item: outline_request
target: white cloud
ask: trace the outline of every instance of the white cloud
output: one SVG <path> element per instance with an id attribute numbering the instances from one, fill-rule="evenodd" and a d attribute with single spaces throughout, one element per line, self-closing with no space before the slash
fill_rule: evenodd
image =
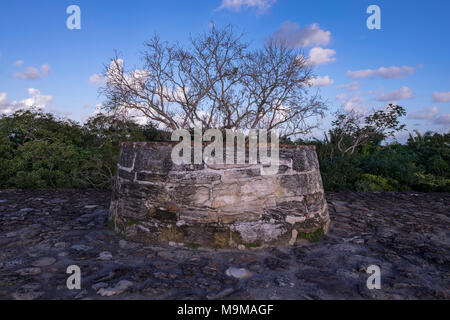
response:
<path id="1" fill-rule="evenodd" d="M 347 112 L 354 111 L 363 114 L 367 112 L 367 107 L 363 104 L 363 100 L 361 96 L 356 95 L 352 95 L 354 96 L 348 98 L 346 94 L 341 94 L 337 96 L 336 95 L 336 99 L 341 102 L 341 109 Z"/>
<path id="2" fill-rule="evenodd" d="M 433 102 L 437 103 L 446 102 L 450 102 L 450 92 L 434 92 L 432 96 Z"/>
<path id="3" fill-rule="evenodd" d="M 40 75 L 38 69 L 37 69 L 33 67 L 28 67 L 26 71 L 24 72 L 17 72 L 13 74 L 13 77 L 17 79 L 30 80 L 35 80 L 40 79 Z"/>
<path id="4" fill-rule="evenodd" d="M 277 0 L 222 0 L 222 2 L 220 6 L 217 10 L 226 9 L 234 11 L 239 11 L 243 8 L 256 8 L 259 12 L 263 12 L 267 10 L 275 4 Z"/>
<path id="5" fill-rule="evenodd" d="M 39 90 L 34 88 L 30 88 L 26 91 L 28 91 L 29 97 L 25 99 L 18 101 L 14 101 L 10 102 L 7 97 L 7 92 L 0 92 L 0 113 L 11 114 L 20 109 L 29 109 L 32 107 L 39 109 L 43 109 L 53 102 L 53 97 L 50 95 L 42 95 Z"/>
<path id="6" fill-rule="evenodd" d="M 9 102 L 7 98 L 7 93 L 5 92 L 0 92 L 0 111 L 3 107 L 8 106 L 9 106 Z"/>
<path id="7" fill-rule="evenodd" d="M 310 82 L 310 86 L 313 87 L 321 87 L 330 85 L 334 83 L 334 80 L 333 80 L 327 75 L 323 77 L 319 77 L 313 78 Z"/>
<path id="8" fill-rule="evenodd" d="M 144 83 L 150 75 L 150 72 L 147 70 L 134 70 L 127 74 L 124 69 L 124 63 L 123 59 L 118 59 L 111 62 L 109 67 L 107 73 L 105 81 L 106 85 L 111 86 L 116 86 L 121 84 L 120 82 L 116 82 L 115 79 L 120 78 L 122 73 L 128 84 L 136 90 L 141 90 Z"/>
<path id="9" fill-rule="evenodd" d="M 449 114 L 445 114 L 440 116 L 436 118 L 435 123 L 440 124 L 450 125 L 450 112 Z"/>
<path id="10" fill-rule="evenodd" d="M 48 64 L 44 64 L 42 65 L 41 66 L 41 70 L 44 75 L 47 76 L 50 74 L 51 70 L 50 66 Z"/>
<path id="11" fill-rule="evenodd" d="M 430 120 L 435 118 L 440 112 L 439 108 L 438 108 L 434 106 L 432 107 L 426 107 L 422 110 L 417 110 L 408 115 L 409 120 L 410 119 L 417 120 Z"/>
<path id="12" fill-rule="evenodd" d="M 38 69 L 34 67 L 29 67 L 23 72 L 14 72 L 12 76 L 17 79 L 30 80 L 37 80 L 41 78 L 41 75 Z M 50 73 L 51 69 L 49 65 L 48 64 L 44 64 L 40 66 L 43 75 L 48 76 Z M 19 67 L 21 67 L 24 63 L 24 61 L 20 60 L 18 60 L 14 62 L 14 66 Z"/>
<path id="13" fill-rule="evenodd" d="M 413 90 L 405 86 L 404 86 L 400 88 L 400 89 L 392 91 L 388 93 L 380 94 L 377 98 L 378 101 L 384 101 L 384 102 L 388 101 L 392 101 L 409 99 L 413 98 L 414 94 Z"/>
<path id="14" fill-rule="evenodd" d="M 321 64 L 333 62 L 336 60 L 334 56 L 336 53 L 336 51 L 331 49 L 324 49 L 319 47 L 315 47 L 310 50 L 309 57 L 309 63 L 314 66 L 320 65 Z"/>
<path id="15" fill-rule="evenodd" d="M 359 82 L 355 81 L 356 82 L 347 83 L 349 84 L 339 85 L 338 88 L 340 89 L 354 91 L 359 90 Z"/>
<path id="16" fill-rule="evenodd" d="M 361 78 L 375 78 L 379 77 L 389 79 L 402 78 L 410 75 L 414 72 L 414 68 L 409 66 L 397 67 L 399 66 L 392 66 L 387 68 L 385 67 L 380 67 L 379 69 L 373 70 L 372 69 L 353 71 L 348 71 L 347 76 L 354 79 Z"/>
<path id="17" fill-rule="evenodd" d="M 102 75 L 98 74 L 94 74 L 89 77 L 89 83 L 93 85 L 98 84 L 102 81 Z"/>
<path id="18" fill-rule="evenodd" d="M 23 65 L 24 63 L 24 61 L 22 60 L 18 60 L 14 62 L 13 65 L 17 67 L 19 67 Z"/>
<path id="19" fill-rule="evenodd" d="M 275 40 L 281 41 L 287 45 L 293 47 L 298 48 L 315 46 L 328 45 L 330 41 L 331 37 L 331 32 L 322 30 L 317 23 L 304 27 L 300 29 L 298 24 L 287 21 L 272 35 Z"/>
<path id="20" fill-rule="evenodd" d="M 432 107 L 426 107 L 422 110 L 418 110 L 412 113 L 408 116 L 409 119 L 418 120 L 425 120 L 432 123 L 436 124 L 440 124 L 449 125 L 450 123 L 450 114 L 441 114 L 441 113 L 440 109 L 434 106 Z"/>

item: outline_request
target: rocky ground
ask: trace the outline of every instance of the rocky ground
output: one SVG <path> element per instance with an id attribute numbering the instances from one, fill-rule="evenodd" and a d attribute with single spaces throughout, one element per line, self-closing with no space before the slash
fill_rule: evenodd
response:
<path id="1" fill-rule="evenodd" d="M 376 193 L 327 193 L 332 224 L 330 233 L 319 242 L 306 243 L 302 246 L 260 250 L 232 251 L 157 246 L 126 241 L 107 228 L 109 192 L 72 190 L 74 191 L 0 191 L 0 299 L 450 299 L 450 194 Z M 369 265 L 378 265 L 381 269 L 381 290 L 369 290 L 365 284 L 369 276 L 366 272 Z M 71 264 L 81 268 L 81 290 L 67 290 L 66 281 L 69 276 L 66 271 Z"/>

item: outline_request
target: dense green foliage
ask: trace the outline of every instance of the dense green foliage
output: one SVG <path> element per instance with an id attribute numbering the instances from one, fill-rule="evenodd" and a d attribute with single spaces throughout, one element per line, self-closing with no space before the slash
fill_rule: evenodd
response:
<path id="1" fill-rule="evenodd" d="M 160 132 L 150 125 L 141 126 L 131 121 L 118 119 L 113 117 L 100 114 L 91 118 L 82 126 L 72 121 L 58 118 L 51 114 L 34 111 L 19 111 L 10 116 L 4 116 L 0 118 L 0 189 L 13 188 L 109 188 L 114 177 L 120 141 L 136 141 L 159 140 L 163 138 Z"/>
<path id="2" fill-rule="evenodd" d="M 433 191 L 450 191 L 450 133 L 442 135 L 437 133 L 426 132 L 423 136 L 418 133 L 414 136 L 410 135 L 406 144 L 395 143 L 386 145 L 379 143 L 368 143 L 360 147 L 352 154 L 340 154 L 330 158 L 329 154 L 330 144 L 324 141 L 313 142 L 316 146 L 320 162 L 324 186 L 326 190 L 333 191 L 347 190 L 360 191 L 422 191 L 426 192 Z"/>
<path id="3" fill-rule="evenodd" d="M 140 125 L 128 120 L 123 120 L 100 114 L 91 118 L 83 125 L 48 114 L 35 111 L 19 111 L 12 115 L 0 117 L 0 189 L 15 188 L 109 188 L 115 173 L 120 141 L 157 141 L 170 139 L 168 133 L 159 131 L 152 125 Z M 363 127 L 357 127 L 341 114 L 337 116 L 332 128 L 324 140 L 306 141 L 297 141 L 296 143 L 316 145 L 325 189 L 329 191 L 349 190 L 360 191 L 450 191 L 450 134 L 427 133 L 411 135 L 406 144 L 383 144 L 384 140 L 394 132 L 402 129 L 397 118 L 404 115 L 403 109 L 393 105 L 390 112 L 371 115 Z"/>

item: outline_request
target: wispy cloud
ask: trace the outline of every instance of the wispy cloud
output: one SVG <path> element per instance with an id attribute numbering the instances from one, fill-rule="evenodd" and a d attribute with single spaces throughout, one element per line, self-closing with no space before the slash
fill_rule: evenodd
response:
<path id="1" fill-rule="evenodd" d="M 438 107 L 434 106 L 432 107 L 425 107 L 424 109 L 415 111 L 408 116 L 409 119 L 418 120 L 424 120 L 429 122 L 432 123 L 440 125 L 449 125 L 450 123 L 450 114 L 441 114 L 441 110 Z"/>
<path id="2" fill-rule="evenodd" d="M 340 89 L 354 91 L 359 90 L 359 82 L 355 81 L 350 83 L 337 86 Z"/>
<path id="3" fill-rule="evenodd" d="M 344 93 L 337 96 L 336 97 L 337 100 L 341 102 L 341 109 L 347 112 L 353 111 L 358 113 L 363 114 L 367 113 L 367 107 L 363 102 L 363 98 L 359 95 L 354 95 L 350 97 L 347 97 L 347 94 Z"/>
<path id="4" fill-rule="evenodd" d="M 13 75 L 13 77 L 17 79 L 30 80 L 35 80 L 40 79 L 40 75 L 39 70 L 33 67 L 29 67 L 23 72 L 15 72 Z"/>
<path id="5" fill-rule="evenodd" d="M 363 78 L 381 78 L 390 79 L 401 78 L 406 77 L 410 75 L 414 72 L 414 68 L 409 66 L 397 67 L 399 66 L 393 66 L 389 67 L 381 67 L 378 69 L 373 70 L 371 69 L 352 71 L 347 71 L 347 76 L 354 79 Z"/>
<path id="6" fill-rule="evenodd" d="M 25 71 L 21 72 L 14 72 L 12 76 L 17 79 L 28 80 L 37 80 L 41 78 L 41 75 L 38 69 L 34 67 L 28 67 Z M 44 76 L 48 76 L 50 74 L 51 70 L 50 66 L 48 64 L 44 64 L 39 67 L 41 71 Z M 20 67 L 25 63 L 21 60 L 19 60 L 14 63 L 15 66 Z"/>
<path id="7" fill-rule="evenodd" d="M 436 118 L 435 123 L 439 124 L 450 125 L 450 114 L 445 114 L 443 115 L 442 115 Z"/>
<path id="8" fill-rule="evenodd" d="M 434 106 L 432 107 L 426 107 L 422 110 L 417 110 L 409 114 L 408 117 L 409 119 L 418 120 L 430 120 L 435 118 L 440 112 L 439 108 L 438 108 Z"/>
<path id="9" fill-rule="evenodd" d="M 89 83 L 93 85 L 101 83 L 101 82 L 103 78 L 100 74 L 94 74 L 89 77 Z"/>
<path id="10" fill-rule="evenodd" d="M 387 93 L 381 94 L 377 97 L 378 102 L 379 101 L 384 101 L 382 102 L 401 100 L 410 99 L 414 97 L 414 93 L 413 90 L 405 86 L 404 86 L 399 89 Z"/>
<path id="11" fill-rule="evenodd" d="M 22 60 L 18 60 L 14 62 L 13 65 L 17 67 L 21 67 L 24 63 L 24 61 Z"/>
<path id="12" fill-rule="evenodd" d="M 438 103 L 446 102 L 450 102 L 450 91 L 448 92 L 437 92 L 433 93 L 432 98 L 433 102 Z"/>
<path id="13" fill-rule="evenodd" d="M 334 83 L 334 80 L 333 80 L 327 75 L 323 77 L 317 77 L 310 80 L 310 86 L 313 87 L 322 87 L 330 85 Z"/>
<path id="14" fill-rule="evenodd" d="M 44 75 L 47 76 L 50 74 L 51 70 L 50 66 L 48 64 L 44 64 L 42 65 L 41 66 L 41 70 Z"/>
<path id="15" fill-rule="evenodd" d="M 280 41 L 291 47 L 298 48 L 317 46 L 323 46 L 329 44 L 331 37 L 331 32 L 323 30 L 320 27 L 317 23 L 301 28 L 298 24 L 287 21 L 273 34 L 272 38 L 276 40 Z"/>
<path id="16" fill-rule="evenodd" d="M 266 11 L 270 8 L 275 4 L 277 0 L 222 0 L 222 2 L 220 6 L 215 10 L 219 10 L 226 9 L 233 11 L 239 11 L 243 9 L 254 8 L 258 10 L 258 12 L 262 12 Z"/>

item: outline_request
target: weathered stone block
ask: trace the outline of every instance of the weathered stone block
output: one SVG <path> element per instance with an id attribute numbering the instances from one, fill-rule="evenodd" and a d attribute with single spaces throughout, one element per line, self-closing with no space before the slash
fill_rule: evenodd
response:
<path id="1" fill-rule="evenodd" d="M 191 185 L 194 184 L 212 184 L 213 182 L 217 182 L 221 180 L 221 175 L 217 173 L 205 171 L 206 170 L 200 171 L 186 172 L 180 171 L 182 172 L 170 172 L 167 176 L 167 180 L 172 183 L 187 184 Z"/>
<path id="2" fill-rule="evenodd" d="M 119 155 L 119 162 L 118 160 L 119 165 L 125 168 L 132 168 L 134 163 L 134 159 L 136 154 L 134 151 L 134 146 L 132 145 L 122 145 L 121 151 Z"/>
<path id="3" fill-rule="evenodd" d="M 217 211 L 211 208 L 197 207 L 190 207 L 188 208 L 182 208 L 180 214 L 180 221 L 183 221 L 190 225 L 193 224 L 217 224 L 219 221 L 219 216 Z"/>
<path id="4" fill-rule="evenodd" d="M 121 150 L 111 206 L 111 217 L 116 229 L 128 237 L 143 241 L 165 243 L 172 242 L 204 246 L 229 247 L 258 247 L 294 244 L 298 233 L 319 230 L 327 231 L 330 223 L 316 154 L 314 147 L 294 146 L 280 147 L 280 165 L 275 175 L 261 175 L 262 164 L 226 164 L 220 165 L 192 164 L 174 165 L 171 159 L 171 153 L 174 143 L 124 143 Z"/>
<path id="5" fill-rule="evenodd" d="M 135 172 L 131 172 L 120 169 L 118 169 L 118 176 L 123 179 L 129 180 L 130 182 L 134 181 L 135 177 Z"/>
<path id="6" fill-rule="evenodd" d="M 155 173 L 159 173 L 166 174 L 172 169 L 173 163 L 171 159 L 171 152 L 172 148 L 169 146 L 161 146 L 159 149 L 154 146 L 147 147 L 145 146 L 140 146 L 136 148 L 136 158 L 134 168 L 137 171 L 150 171 Z"/>

